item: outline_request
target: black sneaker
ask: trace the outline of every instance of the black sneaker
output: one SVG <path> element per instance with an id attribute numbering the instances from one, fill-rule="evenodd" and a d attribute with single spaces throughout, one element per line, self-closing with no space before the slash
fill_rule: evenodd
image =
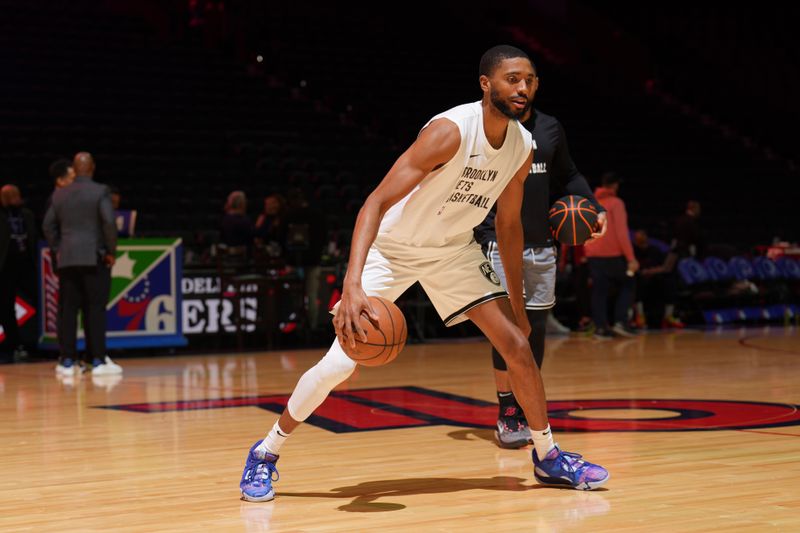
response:
<path id="1" fill-rule="evenodd" d="M 29 356 L 29 354 L 24 346 L 21 345 L 14 349 L 13 356 L 13 360 L 16 362 L 21 362 L 27 360 Z"/>
<path id="2" fill-rule="evenodd" d="M 604 340 L 613 339 L 615 335 L 611 330 L 604 328 L 600 329 L 596 329 L 593 334 L 593 338 L 600 340 Z"/>
<path id="3" fill-rule="evenodd" d="M 635 337 L 639 334 L 628 325 L 621 322 L 616 322 L 612 328 L 613 333 L 623 337 Z"/>

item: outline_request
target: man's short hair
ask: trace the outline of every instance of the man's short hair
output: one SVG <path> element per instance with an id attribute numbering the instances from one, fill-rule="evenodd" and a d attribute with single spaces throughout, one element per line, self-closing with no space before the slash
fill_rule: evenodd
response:
<path id="1" fill-rule="evenodd" d="M 229 193 L 225 206 L 225 211 L 234 210 L 240 210 L 246 207 L 247 198 L 245 192 L 241 190 L 236 190 Z"/>
<path id="2" fill-rule="evenodd" d="M 68 173 L 68 169 L 72 166 L 72 161 L 67 159 L 62 158 L 55 161 L 49 166 L 49 174 L 52 179 L 56 180 L 56 179 L 65 177 Z"/>
<path id="3" fill-rule="evenodd" d="M 484 53 L 480 61 L 479 68 L 479 75 L 490 76 L 497 66 L 505 59 L 520 58 L 528 59 L 534 67 L 534 72 L 536 72 L 536 68 L 527 53 L 516 47 L 508 45 L 498 45 L 491 48 Z"/>

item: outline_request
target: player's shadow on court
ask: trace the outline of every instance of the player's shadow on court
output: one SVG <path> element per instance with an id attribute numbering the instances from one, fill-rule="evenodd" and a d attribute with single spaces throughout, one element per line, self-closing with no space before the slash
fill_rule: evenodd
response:
<path id="1" fill-rule="evenodd" d="M 449 432 L 447 436 L 455 440 L 468 441 L 479 439 L 494 443 L 494 432 L 492 429 L 474 428 L 467 428 L 465 429 L 461 429 Z"/>
<path id="2" fill-rule="evenodd" d="M 450 478 L 412 478 L 364 482 L 357 485 L 335 488 L 328 492 L 280 493 L 278 497 L 300 497 L 353 499 L 348 503 L 337 508 L 342 511 L 353 512 L 378 512 L 395 511 L 405 509 L 405 505 L 375 500 L 414 495 L 451 493 L 469 490 L 485 490 L 518 492 L 546 488 L 540 485 L 523 484 L 531 481 L 518 477 L 497 476 L 490 478 L 470 478 L 466 479 Z"/>

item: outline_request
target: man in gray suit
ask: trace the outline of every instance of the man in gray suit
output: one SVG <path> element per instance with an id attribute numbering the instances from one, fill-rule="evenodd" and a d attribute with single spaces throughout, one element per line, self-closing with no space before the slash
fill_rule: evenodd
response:
<path id="1" fill-rule="evenodd" d="M 60 348 L 60 355 L 57 373 L 67 376 L 76 371 L 77 333 L 77 316 L 79 308 L 83 313 L 87 347 L 85 369 L 91 368 L 92 375 L 109 375 L 122 373 L 122 368 L 111 360 L 105 353 L 106 318 L 105 314 L 111 286 L 111 268 L 115 261 L 117 234 L 109 188 L 93 181 L 95 163 L 90 153 L 80 152 L 74 158 L 73 165 L 76 175 L 73 183 L 54 192 L 51 204 L 45 216 L 43 229 L 55 260 L 59 279 L 59 297 L 63 306 L 59 316 L 58 333 Z"/>

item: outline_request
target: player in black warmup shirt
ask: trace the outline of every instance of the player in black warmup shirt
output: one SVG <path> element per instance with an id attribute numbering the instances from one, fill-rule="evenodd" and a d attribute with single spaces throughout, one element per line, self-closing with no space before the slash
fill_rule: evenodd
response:
<path id="1" fill-rule="evenodd" d="M 557 255 L 548 217 L 552 200 L 550 196 L 551 184 L 554 190 L 585 197 L 599 210 L 598 227 L 591 238 L 598 238 L 606 232 L 606 210 L 598 203 L 586 179 L 578 170 L 570 156 L 564 129 L 556 118 L 531 107 L 530 117 L 523 120 L 524 126 L 532 132 L 534 144 L 534 158 L 531 170 L 525 182 L 522 217 L 524 235 L 523 270 L 526 309 L 531 327 L 528 338 L 537 365 L 541 368 L 544 356 L 546 326 L 548 314 L 555 303 L 555 288 L 557 265 Z M 517 448 L 527 445 L 531 440 L 530 428 L 512 392 L 505 362 L 497 350 L 493 347 L 492 354 L 495 378 L 500 408 L 495 435 L 498 445 L 505 448 Z M 475 236 L 505 286 L 505 274 L 498 250 L 494 225 L 495 213 L 493 208 L 483 223 L 475 228 Z"/>

